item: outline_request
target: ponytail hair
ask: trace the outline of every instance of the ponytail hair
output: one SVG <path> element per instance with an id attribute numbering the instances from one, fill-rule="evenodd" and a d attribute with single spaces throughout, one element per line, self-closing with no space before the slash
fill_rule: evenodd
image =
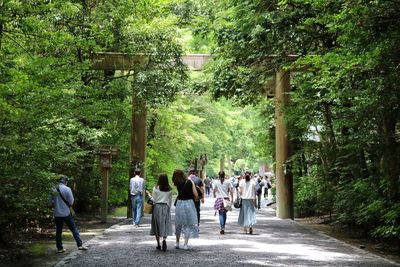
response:
<path id="1" fill-rule="evenodd" d="M 220 171 L 218 174 L 220 180 L 223 181 L 225 178 L 225 172 L 224 171 Z"/>
<path id="2" fill-rule="evenodd" d="M 250 181 L 250 172 L 246 172 L 245 174 L 245 178 L 246 182 Z"/>

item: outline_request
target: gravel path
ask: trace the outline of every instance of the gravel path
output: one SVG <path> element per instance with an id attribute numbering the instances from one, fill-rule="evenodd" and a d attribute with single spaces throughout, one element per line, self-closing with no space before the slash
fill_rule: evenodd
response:
<path id="1" fill-rule="evenodd" d="M 396 266 L 400 265 L 369 253 L 317 232 L 304 227 L 291 220 L 282 220 L 275 217 L 274 209 L 264 208 L 257 211 L 257 224 L 252 235 L 245 234 L 242 228 L 237 225 L 238 209 L 228 213 L 227 225 L 225 235 L 219 235 L 218 216 L 214 216 L 213 206 L 214 198 L 207 198 L 201 212 L 200 238 L 188 241 L 192 249 L 187 251 L 174 248 L 175 236 L 170 236 L 167 241 L 168 248 L 166 252 L 155 250 L 156 242 L 153 236 L 149 236 L 150 224 L 150 215 L 145 215 L 140 228 L 133 228 L 130 219 L 113 226 L 105 231 L 103 235 L 94 238 L 85 244 L 89 247 L 89 251 L 75 251 L 68 255 L 56 265 L 57 267 L 70 266 L 158 266 L 248 266 Z"/>

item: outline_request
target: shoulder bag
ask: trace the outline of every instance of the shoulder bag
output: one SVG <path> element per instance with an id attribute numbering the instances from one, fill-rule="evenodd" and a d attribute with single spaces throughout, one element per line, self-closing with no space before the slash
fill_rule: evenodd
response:
<path id="1" fill-rule="evenodd" d="M 148 201 L 144 203 L 143 212 L 146 214 L 152 214 L 154 205 L 152 199 L 149 199 Z"/>
<path id="2" fill-rule="evenodd" d="M 238 192 L 237 195 L 233 205 L 234 205 L 235 208 L 241 208 L 242 204 L 242 199 L 239 194 Z"/>
<path id="3" fill-rule="evenodd" d="M 226 195 L 224 190 L 223 190 L 221 182 L 217 183 L 219 182 L 217 180 L 216 185 L 217 187 L 219 192 L 223 199 L 224 210 L 225 209 L 227 211 L 232 211 L 232 204 L 230 200 L 228 195 Z"/>
<path id="4" fill-rule="evenodd" d="M 71 215 L 75 215 L 75 212 L 72 206 L 69 202 L 67 202 L 63 195 L 61 193 L 58 186 L 57 185 L 56 189 L 59 194 L 59 195 L 65 204 L 69 207 Z"/>
<path id="5" fill-rule="evenodd" d="M 149 193 L 148 195 L 148 200 L 144 203 L 143 212 L 146 214 L 152 214 L 154 206 L 154 202 L 153 199 Z"/>

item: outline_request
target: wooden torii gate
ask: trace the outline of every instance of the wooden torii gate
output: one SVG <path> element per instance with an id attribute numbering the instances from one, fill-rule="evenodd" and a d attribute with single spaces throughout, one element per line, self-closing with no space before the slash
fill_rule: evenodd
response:
<path id="1" fill-rule="evenodd" d="M 275 95 L 275 114 L 276 126 L 275 130 L 276 158 L 276 168 L 275 172 L 276 176 L 277 210 L 277 217 L 285 219 L 294 219 L 293 190 L 293 178 L 289 166 L 286 164 L 289 157 L 289 143 L 288 134 L 282 111 L 283 107 L 288 104 L 288 93 L 290 90 L 290 72 L 285 70 L 278 70 L 275 76 L 274 83 L 267 85 L 270 92 Z M 131 162 L 144 166 L 146 159 L 146 145 L 147 141 L 146 124 L 146 112 L 145 108 L 138 111 L 134 108 L 144 105 L 134 96 L 132 96 L 132 124 L 130 158 Z M 98 52 L 93 55 L 93 69 L 98 70 L 110 71 L 115 70 L 133 70 L 135 65 L 139 65 L 146 64 L 148 58 L 144 55 L 130 55 L 122 53 L 106 52 Z M 192 70 L 201 70 L 203 65 L 212 57 L 206 54 L 190 54 L 182 57 L 182 61 Z M 288 60 L 293 60 L 297 56 L 289 56 Z M 128 207 L 128 213 L 132 211 Z"/>

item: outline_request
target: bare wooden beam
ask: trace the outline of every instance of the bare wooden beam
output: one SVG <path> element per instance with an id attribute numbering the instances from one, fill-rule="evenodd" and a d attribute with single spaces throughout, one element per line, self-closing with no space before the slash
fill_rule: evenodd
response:
<path id="1" fill-rule="evenodd" d="M 105 52 L 97 52 L 92 54 L 92 68 L 96 70 L 129 70 L 134 68 L 134 66 L 146 64 L 148 61 L 148 57 L 145 55 L 131 55 L 123 53 Z M 181 57 L 184 64 L 188 66 L 189 69 L 194 70 L 201 70 L 204 64 L 212 57 L 208 54 L 190 54 Z"/>
<path id="2" fill-rule="evenodd" d="M 142 65 L 148 63 L 148 56 L 139 54 L 133 55 L 128 54 L 124 53 L 114 52 L 97 52 L 92 54 L 92 68 L 96 70 L 129 70 L 133 69 L 137 65 Z M 182 56 L 182 62 L 191 70 L 197 71 L 202 70 L 203 66 L 213 57 L 209 54 L 190 54 Z M 271 55 L 259 59 L 262 62 L 267 62 L 278 59 L 285 59 L 286 62 L 293 62 L 297 60 L 299 56 L 297 55 L 288 55 L 284 56 Z M 290 69 L 290 71 L 298 71 L 293 69 Z M 305 70 L 298 70 L 301 71 Z"/>
<path id="3" fill-rule="evenodd" d="M 188 66 L 189 69 L 194 70 L 200 70 L 202 69 L 204 64 L 208 62 L 211 58 L 211 55 L 207 54 L 191 54 L 183 56 L 182 55 L 182 60 L 185 65 Z"/>
<path id="4" fill-rule="evenodd" d="M 148 63 L 148 57 L 144 55 L 131 55 L 123 53 L 105 52 L 98 52 L 92 54 L 92 68 L 96 70 L 128 70 L 132 69 L 136 65 L 142 65 Z"/>

